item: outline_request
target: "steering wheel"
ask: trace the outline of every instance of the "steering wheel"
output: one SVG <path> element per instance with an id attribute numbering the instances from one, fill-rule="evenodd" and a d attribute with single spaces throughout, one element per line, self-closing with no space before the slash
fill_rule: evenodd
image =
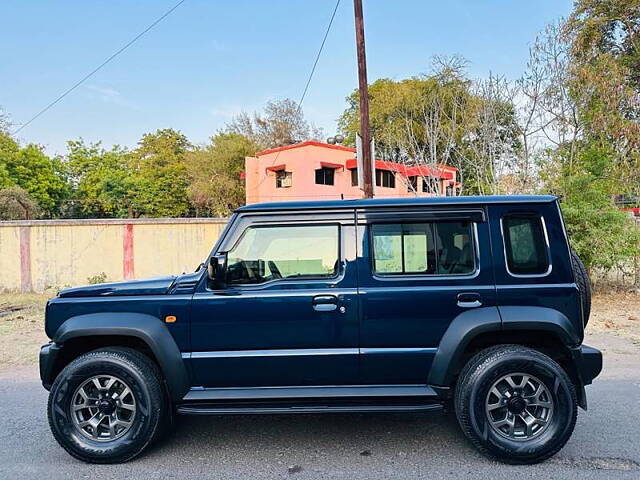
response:
<path id="1" fill-rule="evenodd" d="M 268 265 L 272 275 L 274 279 L 281 279 L 282 275 L 275 263 L 274 261 L 268 261 Z"/>

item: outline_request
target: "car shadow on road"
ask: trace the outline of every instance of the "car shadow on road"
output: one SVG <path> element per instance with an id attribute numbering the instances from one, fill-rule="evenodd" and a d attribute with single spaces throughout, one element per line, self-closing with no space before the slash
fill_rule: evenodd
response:
<path id="1" fill-rule="evenodd" d="M 429 413 L 368 413 L 364 414 L 315 414 L 224 416 L 178 416 L 174 434 L 166 441 L 159 444 L 150 454 L 154 456 L 167 454 L 207 456 L 214 452 L 237 455 L 243 453 L 247 455 L 272 458 L 284 454 L 288 457 L 308 457 L 310 453 L 321 456 L 360 458 L 375 455 L 394 457 L 413 456 L 422 454 L 446 456 L 468 455 L 483 459 L 468 443 L 460 430 L 453 414 Z"/>

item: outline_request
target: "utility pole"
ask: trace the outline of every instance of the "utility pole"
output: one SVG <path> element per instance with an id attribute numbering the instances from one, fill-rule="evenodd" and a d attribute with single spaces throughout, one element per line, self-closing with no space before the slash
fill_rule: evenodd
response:
<path id="1" fill-rule="evenodd" d="M 366 66 L 366 57 L 362 0 L 354 0 L 354 6 L 358 68 L 360 107 L 360 127 L 362 140 L 363 174 L 363 189 L 365 198 L 373 198 L 373 193 L 371 147 L 371 136 L 369 118 L 368 84 Z"/>

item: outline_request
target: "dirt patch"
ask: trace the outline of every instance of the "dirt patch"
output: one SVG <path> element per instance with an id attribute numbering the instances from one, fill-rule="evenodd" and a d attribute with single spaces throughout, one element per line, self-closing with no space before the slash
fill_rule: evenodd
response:
<path id="1" fill-rule="evenodd" d="M 630 340 L 636 345 L 640 345 L 640 294 L 636 293 L 612 292 L 614 293 L 598 294 L 593 297 L 591 318 L 588 327 L 588 331 L 593 332 L 609 333 L 617 336 L 621 336 Z"/>
<path id="2" fill-rule="evenodd" d="M 0 337 L 3 347 L 0 351 L 0 368 L 35 364 L 38 360 L 39 347 L 48 340 L 44 332 L 44 310 L 47 299 L 53 295 L 31 294 L 0 294 Z"/>
<path id="3" fill-rule="evenodd" d="M 0 317 L 9 315 L 13 313 L 24 309 L 25 307 L 22 305 L 13 305 L 5 303 L 4 304 L 0 304 Z"/>

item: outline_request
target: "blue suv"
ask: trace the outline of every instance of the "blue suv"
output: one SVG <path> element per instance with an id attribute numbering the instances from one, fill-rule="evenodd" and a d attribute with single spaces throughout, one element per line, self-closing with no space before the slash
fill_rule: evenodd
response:
<path id="1" fill-rule="evenodd" d="M 103 284 L 65 289 L 47 303 L 45 329 L 51 342 L 41 347 L 40 369 L 43 386 L 50 390 L 48 409 L 50 427 L 59 444 L 76 458 L 93 463 L 125 462 L 138 454 L 172 428 L 175 415 L 355 412 L 409 412 L 453 409 L 465 434 L 482 453 L 509 463 L 537 463 L 561 450 L 574 429 L 578 406 L 587 409 L 585 388 L 602 369 L 602 353 L 581 343 L 590 308 L 590 285 L 583 265 L 570 248 L 556 196 L 495 196 L 274 203 L 245 206 L 236 211 L 205 262 L 193 273 L 147 280 Z"/>

